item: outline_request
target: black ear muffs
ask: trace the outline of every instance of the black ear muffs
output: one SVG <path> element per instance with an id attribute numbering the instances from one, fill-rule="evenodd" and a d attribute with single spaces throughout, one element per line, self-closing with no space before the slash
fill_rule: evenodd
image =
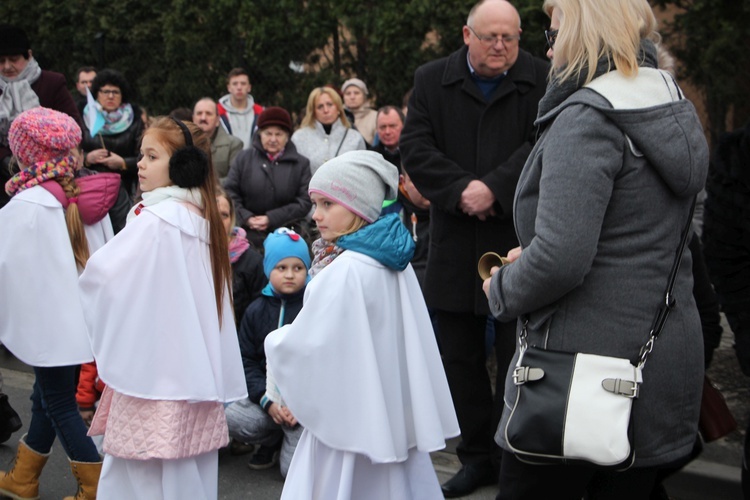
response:
<path id="1" fill-rule="evenodd" d="M 169 177 L 177 186 L 185 188 L 195 188 L 203 185 L 209 173 L 209 159 L 205 152 L 193 145 L 192 136 L 187 126 L 180 120 L 173 118 L 172 119 L 182 130 L 185 140 L 185 146 L 176 150 L 169 160 Z"/>

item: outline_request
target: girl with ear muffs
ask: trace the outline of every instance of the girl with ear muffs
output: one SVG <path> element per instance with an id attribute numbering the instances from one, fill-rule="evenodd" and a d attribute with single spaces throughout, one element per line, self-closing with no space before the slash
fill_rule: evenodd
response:
<path id="1" fill-rule="evenodd" d="M 137 173 L 144 200 L 131 210 L 126 227 L 110 243 L 91 258 L 79 284 L 99 377 L 107 384 L 91 426 L 90 435 L 103 434 L 104 461 L 99 488 L 101 496 L 108 499 L 155 498 L 215 499 L 218 494 L 218 449 L 229 443 L 223 404 L 247 397 L 232 308 L 231 273 L 226 235 L 214 198 L 216 183 L 210 160 L 210 140 L 194 124 L 165 117 L 157 119 L 143 135 Z"/>

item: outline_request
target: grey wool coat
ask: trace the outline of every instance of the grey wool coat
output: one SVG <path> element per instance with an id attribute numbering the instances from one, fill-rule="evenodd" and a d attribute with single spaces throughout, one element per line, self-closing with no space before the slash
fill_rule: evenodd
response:
<path id="1" fill-rule="evenodd" d="M 471 77 L 467 61 L 467 48 L 463 47 L 449 56 L 426 64 L 416 71 L 408 115 L 400 140 L 403 165 L 417 188 L 431 203 L 430 245 L 427 264 L 424 291 L 428 307 L 447 311 L 487 315 L 490 310 L 475 266 L 483 253 L 492 251 L 504 254 L 517 244 L 512 218 L 512 203 L 518 178 L 531 148 L 538 103 L 545 91 L 548 64 L 520 49 L 516 62 L 487 101 Z M 472 180 L 480 180 L 488 186 L 496 198 L 495 209 L 498 216 L 488 217 L 486 221 L 464 214 L 458 207 L 462 193 Z"/>
<path id="2" fill-rule="evenodd" d="M 654 68 L 641 68 L 636 79 L 624 78 L 619 71 L 606 72 L 586 87 L 554 100 L 554 88 L 540 104 L 539 123 L 544 130 L 520 176 L 514 204 L 514 219 L 522 252 L 518 260 L 501 268 L 491 281 L 490 307 L 499 320 L 528 317 L 529 344 L 556 350 L 597 354 L 637 360 L 640 348 L 648 339 L 652 320 L 663 299 L 667 281 L 692 200 L 704 185 L 708 164 L 708 147 L 694 106 L 685 99 L 670 76 Z M 640 396 L 633 405 L 635 467 L 663 465 L 689 455 L 695 441 L 703 375 L 701 325 L 692 295 L 691 259 L 687 248 L 674 288 L 676 303 L 644 369 Z M 506 378 L 505 409 L 495 440 L 506 449 L 504 429 L 517 392 L 511 377 Z M 518 351 L 510 367 L 511 374 L 518 357 Z"/>
<path id="3" fill-rule="evenodd" d="M 310 168 L 312 175 L 325 162 L 345 152 L 366 149 L 365 140 L 359 132 L 351 127 L 345 127 L 339 118 L 333 124 L 330 134 L 326 134 L 322 125 L 316 120 L 313 127 L 302 127 L 293 133 L 291 139 L 299 153 L 310 159 Z"/>

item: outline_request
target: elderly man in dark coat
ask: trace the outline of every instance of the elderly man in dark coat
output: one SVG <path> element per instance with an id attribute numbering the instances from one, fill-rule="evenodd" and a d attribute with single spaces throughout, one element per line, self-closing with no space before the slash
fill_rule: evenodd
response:
<path id="1" fill-rule="evenodd" d="M 479 257 L 488 250 L 503 254 L 518 245 L 512 221 L 512 204 L 518 178 L 531 147 L 538 102 L 545 92 L 548 64 L 518 48 L 521 31 L 519 13 L 506 0 L 484 0 L 473 6 L 463 30 L 465 46 L 448 57 L 426 64 L 418 69 L 400 144 L 404 166 L 417 188 L 431 203 L 431 244 L 426 271 L 425 296 L 428 306 L 437 310 L 438 328 L 444 363 L 462 433 L 457 452 L 463 466 L 456 476 L 442 486 L 445 497 L 464 496 L 479 486 L 497 481 L 498 450 L 492 439 L 501 411 L 503 379 L 514 350 L 515 323 L 495 323 L 498 388 L 494 403 L 486 367 L 485 332 L 489 307 L 475 268 Z"/>

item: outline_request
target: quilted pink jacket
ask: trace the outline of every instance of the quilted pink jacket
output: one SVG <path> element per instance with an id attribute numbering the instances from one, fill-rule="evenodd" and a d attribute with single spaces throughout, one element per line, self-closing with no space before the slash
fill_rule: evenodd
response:
<path id="1" fill-rule="evenodd" d="M 99 173 L 75 178 L 80 191 L 77 202 L 81 218 L 85 224 L 92 225 L 100 221 L 115 204 L 119 192 L 120 182 L 120 175 L 116 173 Z M 47 181 L 40 185 L 51 193 L 62 205 L 66 210 L 70 202 L 59 183 Z"/>
<path id="2" fill-rule="evenodd" d="M 228 430 L 223 405 L 218 402 L 199 402 L 156 400 L 150 400 L 124 395 L 106 387 L 103 393 L 89 432 L 90 436 L 104 434 L 103 451 L 119 458 L 141 460 L 156 459 L 177 459 L 190 457 L 216 450 L 227 445 L 229 441 Z"/>

